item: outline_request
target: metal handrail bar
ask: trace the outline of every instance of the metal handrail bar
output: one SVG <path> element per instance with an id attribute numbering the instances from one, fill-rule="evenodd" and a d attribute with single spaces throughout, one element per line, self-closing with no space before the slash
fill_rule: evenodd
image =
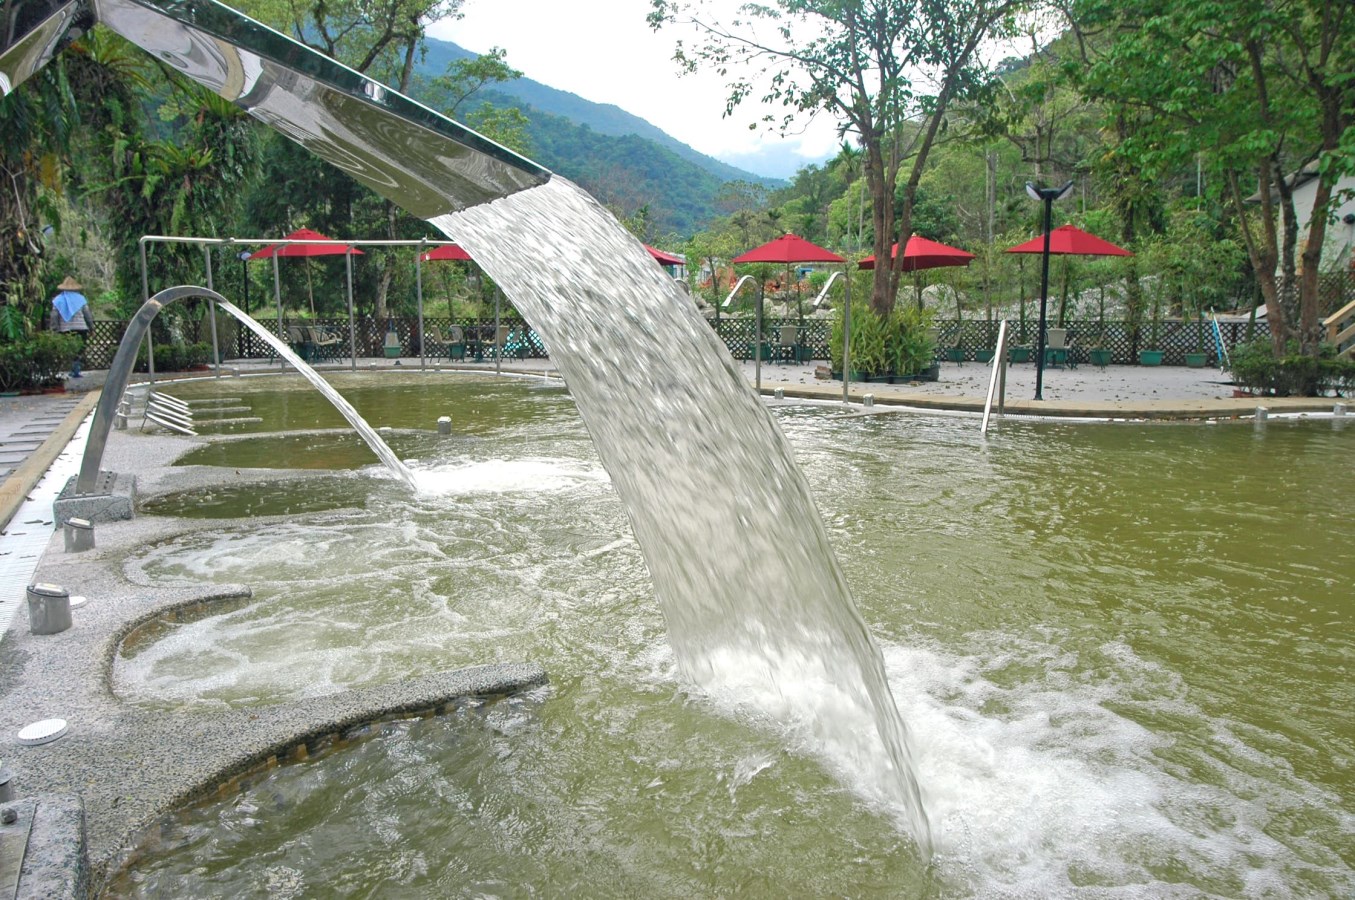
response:
<path id="1" fill-rule="evenodd" d="M 827 296 L 829 290 L 834 283 L 840 278 L 844 276 L 844 272 L 832 272 L 820 292 L 811 304 L 811 308 L 819 308 Z"/>
<path id="2" fill-rule="evenodd" d="M 186 402 L 178 398 L 163 392 L 157 391 L 153 391 L 148 394 L 147 402 L 155 401 L 187 411 L 190 409 L 190 405 Z"/>
<path id="3" fill-rule="evenodd" d="M 981 427 L 981 434 L 987 433 L 994 397 L 998 392 L 1000 382 L 1001 389 L 999 400 L 1000 408 L 1005 397 L 1005 378 L 1007 354 L 1006 350 L 1007 330 L 1007 322 L 1004 318 L 1000 324 L 993 363 Z"/>
<path id="4" fill-rule="evenodd" d="M 143 414 L 143 419 L 145 415 L 153 414 L 176 421 L 187 427 L 191 427 L 195 424 L 191 416 L 184 415 L 177 413 L 170 408 L 162 407 L 149 404 Z"/>
<path id="5" fill-rule="evenodd" d="M 763 310 L 762 293 L 759 289 L 755 302 L 755 339 L 753 345 L 753 353 L 755 365 L 755 389 L 759 395 L 761 391 L 761 352 L 763 341 Z M 745 283 L 757 280 L 751 275 L 744 275 L 737 282 L 721 306 L 728 307 L 735 295 Z"/>
<path id="6" fill-rule="evenodd" d="M 721 305 L 723 307 L 728 307 L 739 290 L 745 283 L 756 280 L 753 275 L 745 275 L 740 277 Z"/>
<path id="7" fill-rule="evenodd" d="M 1222 332 L 1216 314 L 1211 313 L 1211 317 L 1213 326 L 1213 332 L 1218 353 L 1220 368 L 1220 372 L 1230 367 L 1230 363 L 1228 351 L 1223 339 Z"/>
<path id="8" fill-rule="evenodd" d="M 151 412 L 147 412 L 143 419 L 143 430 L 145 420 L 149 420 L 163 427 L 175 432 L 188 436 L 198 436 L 197 432 L 191 428 L 182 426 L 173 422 L 160 418 Z"/>

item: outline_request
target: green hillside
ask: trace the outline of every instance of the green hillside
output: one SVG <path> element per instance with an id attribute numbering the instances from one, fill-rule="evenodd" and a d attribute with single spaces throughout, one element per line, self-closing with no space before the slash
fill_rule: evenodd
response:
<path id="1" fill-rule="evenodd" d="M 687 235 L 701 228 L 719 213 L 713 201 L 723 182 L 746 181 L 779 188 L 784 182 L 755 175 L 695 151 L 641 118 L 610 104 L 599 104 L 522 77 L 474 96 L 497 106 L 517 106 L 529 117 L 531 146 L 526 155 L 592 192 L 598 199 L 628 214 L 646 204 L 657 231 Z M 418 72 L 428 80 L 444 71 L 450 61 L 475 56 L 454 44 L 429 38 L 427 54 Z"/>

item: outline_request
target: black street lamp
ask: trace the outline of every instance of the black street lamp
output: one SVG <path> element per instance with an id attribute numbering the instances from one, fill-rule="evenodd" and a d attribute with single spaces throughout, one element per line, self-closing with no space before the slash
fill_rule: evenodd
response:
<path id="1" fill-rule="evenodd" d="M 1070 180 L 1060 187 L 1054 188 L 1037 187 L 1030 182 L 1026 182 L 1026 191 L 1031 198 L 1044 202 L 1043 224 L 1044 234 L 1042 257 L 1041 294 L 1037 341 L 1037 374 L 1034 400 L 1042 400 L 1042 386 L 1046 347 L 1047 303 L 1050 247 L 1052 220 L 1052 203 L 1067 196 L 1073 189 L 1074 181 Z"/>

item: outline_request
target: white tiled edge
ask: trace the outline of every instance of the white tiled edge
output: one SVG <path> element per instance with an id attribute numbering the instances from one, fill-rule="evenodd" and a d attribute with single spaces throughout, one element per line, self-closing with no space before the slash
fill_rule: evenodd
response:
<path id="1" fill-rule="evenodd" d="M 55 530 L 53 514 L 54 501 L 69 479 L 78 473 L 92 418 L 91 413 L 18 509 L 0 539 L 0 632 L 7 630 L 16 620 L 17 611 L 26 605 L 26 589 L 31 582 L 38 563 Z M 18 627 L 25 627 L 27 610 L 17 618 Z"/>

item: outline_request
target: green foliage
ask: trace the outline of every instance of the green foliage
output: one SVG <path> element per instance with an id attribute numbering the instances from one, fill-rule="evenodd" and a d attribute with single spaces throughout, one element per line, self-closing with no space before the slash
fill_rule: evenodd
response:
<path id="1" fill-rule="evenodd" d="M 1322 396 L 1332 393 L 1347 397 L 1355 388 L 1355 360 L 1337 357 L 1333 346 L 1323 345 L 1317 357 L 1302 354 L 1296 342 L 1290 342 L 1284 355 L 1277 358 L 1270 340 L 1266 338 L 1239 345 L 1230 353 L 1230 373 L 1235 384 L 1256 394 L 1272 396 Z"/>
<path id="2" fill-rule="evenodd" d="M 157 344 L 154 350 L 156 372 L 188 371 L 196 367 L 206 365 L 211 362 L 212 346 L 204 342 L 198 343 L 177 343 Z M 141 343 L 134 366 L 134 371 L 141 372 L 148 371 L 145 341 Z"/>
<path id="3" fill-rule="evenodd" d="M 931 333 L 935 314 L 930 310 L 920 310 L 908 303 L 895 308 L 888 316 L 879 316 L 865 306 L 854 307 L 851 328 L 851 370 L 871 375 L 916 375 L 927 369 L 934 358 L 935 346 Z M 842 367 L 843 321 L 839 315 L 833 321 L 830 332 L 829 351 L 831 366 L 840 371 Z"/>
<path id="4" fill-rule="evenodd" d="M 40 332 L 27 341 L 0 344 L 0 390 L 7 391 L 35 390 L 64 385 L 64 373 L 69 370 L 80 349 L 80 338 L 68 333 Z"/>

